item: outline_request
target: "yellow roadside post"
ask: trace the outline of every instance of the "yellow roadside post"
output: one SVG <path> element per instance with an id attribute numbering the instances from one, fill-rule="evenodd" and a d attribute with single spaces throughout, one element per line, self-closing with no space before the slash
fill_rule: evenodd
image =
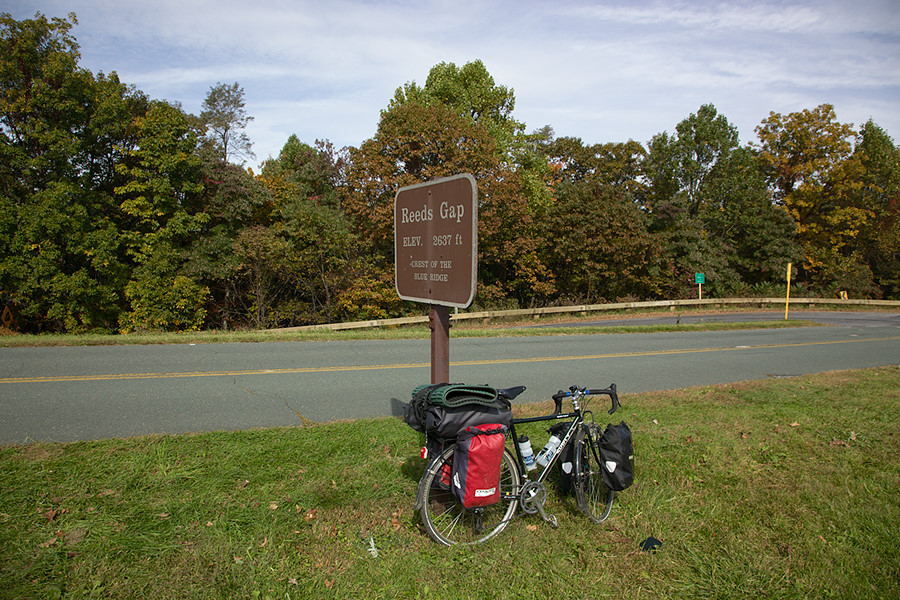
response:
<path id="1" fill-rule="evenodd" d="M 785 320 L 788 320 L 789 300 L 790 294 L 791 274 L 792 268 L 792 264 L 790 261 L 787 266 L 787 276 L 786 274 L 787 282 L 786 300 L 785 311 Z"/>

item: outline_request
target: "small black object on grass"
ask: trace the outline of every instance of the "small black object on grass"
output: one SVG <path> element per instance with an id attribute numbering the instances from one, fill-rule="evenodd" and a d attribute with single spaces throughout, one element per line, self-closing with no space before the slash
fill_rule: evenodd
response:
<path id="1" fill-rule="evenodd" d="M 654 537 L 650 536 L 640 543 L 640 547 L 642 551 L 648 552 L 654 552 L 662 546 L 662 542 Z"/>

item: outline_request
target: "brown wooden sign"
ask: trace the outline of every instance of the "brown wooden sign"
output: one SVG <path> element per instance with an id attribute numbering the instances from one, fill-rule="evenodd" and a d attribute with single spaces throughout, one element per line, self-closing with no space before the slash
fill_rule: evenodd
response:
<path id="1" fill-rule="evenodd" d="M 465 308 L 471 304 L 475 296 L 477 273 L 477 185 L 472 175 L 462 174 L 402 188 L 397 193 L 395 199 L 395 280 L 398 294 L 402 299 L 437 305 Z"/>

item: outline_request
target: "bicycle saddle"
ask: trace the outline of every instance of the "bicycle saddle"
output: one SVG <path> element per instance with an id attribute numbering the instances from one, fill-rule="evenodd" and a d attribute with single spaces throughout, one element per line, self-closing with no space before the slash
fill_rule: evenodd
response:
<path id="1" fill-rule="evenodd" d="M 509 388 L 501 389 L 497 389 L 498 394 L 502 395 L 508 399 L 513 400 L 525 390 L 527 386 L 516 386 Z"/>

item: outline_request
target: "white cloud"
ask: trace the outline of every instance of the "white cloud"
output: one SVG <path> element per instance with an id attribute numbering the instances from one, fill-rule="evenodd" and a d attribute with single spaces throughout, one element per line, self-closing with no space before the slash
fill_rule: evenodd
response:
<path id="1" fill-rule="evenodd" d="M 81 21 L 74 32 L 82 46 L 83 66 L 95 71 L 117 71 L 122 79 L 153 96 L 181 102 L 187 111 L 198 111 L 207 90 L 217 82 L 238 82 L 245 88 L 248 112 L 256 118 L 247 129 L 260 160 L 276 154 L 292 132 L 309 142 L 326 137 L 337 145 L 358 145 L 376 132 L 380 110 L 386 107 L 395 89 L 411 79 L 423 84 L 431 67 L 443 60 L 460 64 L 480 58 L 498 83 L 516 90 L 516 115 L 530 130 L 549 124 L 561 135 L 577 136 L 589 143 L 634 139 L 645 142 L 711 101 L 740 130 L 742 142 L 752 141 L 754 128 L 770 111 L 789 112 L 832 102 L 841 121 L 860 124 L 870 117 L 896 136 L 900 134 L 900 15 L 896 0 L 691 1 L 633 0 L 629 2 L 562 0 L 552 3 L 535 0 L 366 0 L 242 2 L 235 0 L 6 0 L 15 18 L 28 18 L 37 10 L 59 17 L 74 9 Z"/>

